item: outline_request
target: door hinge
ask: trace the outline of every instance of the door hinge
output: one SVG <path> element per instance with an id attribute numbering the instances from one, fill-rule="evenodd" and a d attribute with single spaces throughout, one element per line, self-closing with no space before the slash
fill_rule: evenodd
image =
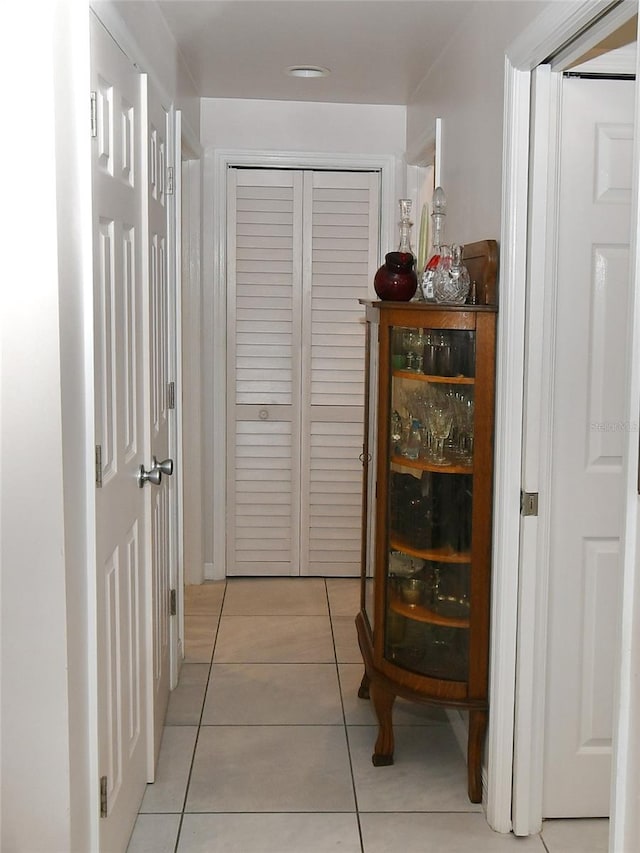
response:
<path id="1" fill-rule="evenodd" d="M 168 195 L 174 195 L 174 166 L 168 166 L 166 170 L 166 186 L 165 193 Z"/>
<path id="2" fill-rule="evenodd" d="M 170 589 L 170 615 L 173 616 L 177 615 L 177 593 L 176 589 Z"/>
<path id="3" fill-rule="evenodd" d="M 538 516 L 538 493 L 532 493 L 521 490 L 520 497 L 520 512 L 522 516 Z"/>
<path id="4" fill-rule="evenodd" d="M 91 105 L 90 109 L 91 121 L 91 137 L 96 138 L 98 134 L 97 125 L 97 92 L 93 91 L 91 93 Z"/>
<path id="5" fill-rule="evenodd" d="M 175 381 L 168 382 L 167 391 L 167 408 L 171 410 L 175 409 Z"/>
<path id="6" fill-rule="evenodd" d="M 100 489 L 103 485 L 102 472 L 102 449 L 101 445 L 95 445 L 95 479 L 96 487 Z"/>
<path id="7" fill-rule="evenodd" d="M 102 776 L 100 779 L 100 818 L 107 818 L 108 814 L 107 791 L 107 776 Z"/>

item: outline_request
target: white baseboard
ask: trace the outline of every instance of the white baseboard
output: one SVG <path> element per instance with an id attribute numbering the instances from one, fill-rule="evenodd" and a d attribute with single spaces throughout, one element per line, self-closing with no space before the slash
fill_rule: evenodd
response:
<path id="1" fill-rule="evenodd" d="M 447 708 L 445 711 L 457 742 L 465 761 L 467 760 L 468 736 L 468 712 L 460 710 L 456 708 Z M 482 802 L 483 808 L 486 814 L 486 798 L 488 786 L 487 765 L 483 762 L 482 771 Z"/>
<path id="2" fill-rule="evenodd" d="M 208 562 L 204 564 L 204 576 L 205 580 L 225 580 L 225 574 L 223 570 L 217 569 L 213 563 L 208 563 Z"/>
<path id="3" fill-rule="evenodd" d="M 468 734 L 468 713 L 455 708 L 447 708 L 445 711 L 453 730 L 455 736 L 463 756 L 466 762 L 467 756 Z"/>

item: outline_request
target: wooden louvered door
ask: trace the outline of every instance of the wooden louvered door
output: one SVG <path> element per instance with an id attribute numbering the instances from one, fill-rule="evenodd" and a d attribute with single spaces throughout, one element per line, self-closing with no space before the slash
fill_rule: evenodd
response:
<path id="1" fill-rule="evenodd" d="M 360 551 L 363 425 L 364 329 L 359 298 L 371 297 L 370 285 L 378 262 L 379 218 L 379 173 L 354 172 L 230 169 L 228 192 L 228 366 L 227 575 L 285 575 L 358 576 Z"/>

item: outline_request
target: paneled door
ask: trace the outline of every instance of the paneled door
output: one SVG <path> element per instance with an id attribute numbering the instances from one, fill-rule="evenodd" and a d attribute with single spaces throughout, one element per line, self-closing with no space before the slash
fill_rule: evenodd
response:
<path id="1" fill-rule="evenodd" d="M 151 454 L 165 469 L 160 484 L 146 489 L 146 498 L 149 504 L 150 532 L 152 619 L 150 627 L 152 634 L 153 662 L 151 697 L 153 712 L 153 767 L 159 752 L 170 687 L 170 624 L 171 616 L 170 593 L 175 563 L 171 522 L 175 498 L 174 482 L 170 474 L 173 462 L 170 458 L 169 428 L 170 408 L 169 396 L 171 337 L 174 327 L 172 316 L 174 303 L 169 292 L 172 282 L 169 266 L 169 205 L 173 197 L 167 193 L 166 177 L 169 160 L 170 126 L 170 109 L 164 106 L 151 84 L 147 84 L 147 134 L 148 156 L 147 162 L 148 258 L 147 280 L 149 284 L 148 315 L 150 348 L 146 362 L 149 409 L 147 421 Z"/>
<path id="2" fill-rule="evenodd" d="M 99 775 L 101 780 L 100 850 L 116 851 L 125 849 L 147 781 L 147 739 L 148 733 L 146 667 L 147 622 L 146 577 L 148 555 L 145 495 L 138 487 L 136 473 L 146 460 L 144 371 L 145 337 L 141 324 L 144 313 L 142 171 L 143 156 L 142 79 L 97 20 L 91 20 L 92 89 L 95 94 L 96 130 L 92 148 L 94 253 L 95 370 L 97 609 Z"/>
<path id="3" fill-rule="evenodd" d="M 379 231 L 379 172 L 231 168 L 228 177 L 227 303 L 228 307 L 227 573 L 231 575 L 279 575 L 358 576 L 360 559 L 365 335 L 362 307 L 357 299 L 372 297 L 371 284 L 378 261 Z"/>
<path id="4" fill-rule="evenodd" d="M 617 629 L 620 613 L 620 541 L 623 519 L 623 450 L 626 430 L 638 427 L 624 422 L 625 367 L 628 361 L 629 245 L 634 99 L 634 82 L 621 80 L 564 79 L 562 86 L 556 324 L 556 355 L 553 388 L 553 429 L 552 452 L 548 640 L 543 807 L 544 817 L 577 817 L 609 815 L 614 684 L 618 650 Z"/>

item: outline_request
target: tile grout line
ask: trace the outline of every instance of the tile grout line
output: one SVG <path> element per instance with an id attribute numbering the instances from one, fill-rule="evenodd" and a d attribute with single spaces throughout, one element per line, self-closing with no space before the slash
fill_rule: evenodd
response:
<path id="1" fill-rule="evenodd" d="M 227 591 L 227 584 L 225 579 L 225 586 L 217 618 L 217 622 L 209 665 L 209 669 L 204 690 L 193 750 L 185 788 L 185 792 L 182 807 L 174 849 L 174 853 L 178 853 L 189 791 L 197 747 L 198 745 L 206 701 L 207 696 L 212 676 L 213 661 Z"/>
<path id="2" fill-rule="evenodd" d="M 358 801 L 354 775 L 352 758 L 344 703 L 342 683 L 340 674 L 338 658 L 333 627 L 333 617 L 326 579 L 325 577 L 325 588 L 329 613 L 329 618 L 334 654 L 336 678 L 337 676 L 344 731 L 354 800 L 356 820 L 358 831 L 361 853 L 365 853 Z"/>

